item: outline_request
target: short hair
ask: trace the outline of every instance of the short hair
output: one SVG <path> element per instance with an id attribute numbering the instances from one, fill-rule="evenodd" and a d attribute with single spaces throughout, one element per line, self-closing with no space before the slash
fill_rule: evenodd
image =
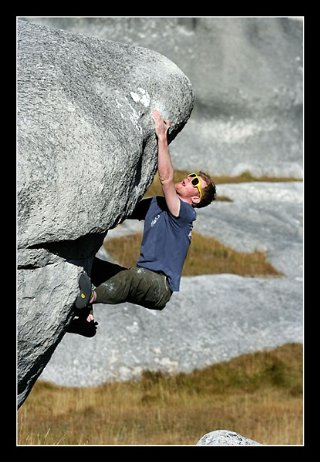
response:
<path id="1" fill-rule="evenodd" d="M 213 201 L 216 200 L 216 186 L 213 180 L 207 173 L 200 171 L 199 170 L 198 176 L 202 178 L 206 183 L 207 185 L 202 191 L 202 195 L 201 200 L 198 204 L 194 204 L 195 209 L 196 208 L 200 208 L 204 207 L 208 205 Z"/>

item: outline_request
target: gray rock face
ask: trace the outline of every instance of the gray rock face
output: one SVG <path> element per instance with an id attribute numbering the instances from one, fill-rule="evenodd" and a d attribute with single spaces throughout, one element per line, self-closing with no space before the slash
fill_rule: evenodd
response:
<path id="1" fill-rule="evenodd" d="M 197 446 L 243 446 L 256 445 L 260 445 L 260 443 L 244 437 L 237 433 L 226 430 L 218 430 L 206 434 L 198 441 Z"/>
<path id="2" fill-rule="evenodd" d="M 79 273 L 84 269 L 90 274 L 92 258 L 99 248 L 107 231 L 130 214 L 153 179 L 157 163 L 157 148 L 151 113 L 156 108 L 173 121 L 168 141 L 172 141 L 188 120 L 193 107 L 193 95 L 190 81 L 176 65 L 163 56 L 151 50 L 109 41 L 105 41 L 18 21 L 18 236 L 19 284 L 18 335 L 19 405 L 23 402 L 63 335 L 71 314 L 71 309 L 77 294 Z"/>
<path id="3" fill-rule="evenodd" d="M 175 167 L 190 170 L 201 161 L 202 167 L 213 174 L 238 174 L 248 170 L 257 175 L 261 174 L 302 177 L 303 79 L 303 22 L 284 17 L 280 18 L 133 18 L 29 18 L 30 21 L 49 24 L 53 27 L 75 31 L 91 36 L 144 46 L 162 53 L 178 65 L 190 77 L 196 96 L 195 107 L 187 129 L 173 142 L 171 152 Z"/>
<path id="4" fill-rule="evenodd" d="M 19 395 L 18 404 L 22 405 L 36 380 L 49 360 L 57 345 L 61 340 L 64 334 L 66 326 L 71 316 L 71 309 L 78 292 L 76 283 L 77 277 L 80 272 L 76 266 L 68 263 L 64 259 L 44 267 L 31 270 L 18 270 L 18 391 Z"/>

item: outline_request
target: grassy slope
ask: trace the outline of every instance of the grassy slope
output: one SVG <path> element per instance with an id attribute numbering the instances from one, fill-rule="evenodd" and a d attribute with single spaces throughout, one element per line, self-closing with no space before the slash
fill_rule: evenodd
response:
<path id="1" fill-rule="evenodd" d="M 303 445 L 303 425 L 302 374 L 303 352 L 301 344 L 287 344 L 271 351 L 243 355 L 224 363 L 214 365 L 188 374 L 182 373 L 172 376 L 158 372 L 145 371 L 141 380 L 107 384 L 94 388 L 72 388 L 60 387 L 38 381 L 24 404 L 19 411 L 19 444 L 110 445 L 193 445 L 207 432 L 220 429 L 235 431 L 262 444 L 287 445 Z"/>

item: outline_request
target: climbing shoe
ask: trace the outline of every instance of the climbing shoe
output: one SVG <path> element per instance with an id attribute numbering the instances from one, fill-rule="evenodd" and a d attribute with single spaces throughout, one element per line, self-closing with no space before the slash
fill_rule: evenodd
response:
<path id="1" fill-rule="evenodd" d="M 92 293 L 92 286 L 91 281 L 87 274 L 84 272 L 80 274 L 78 282 L 80 291 L 76 299 L 75 304 L 75 308 L 80 309 L 81 309 L 85 308 L 88 304 L 90 300 Z"/>

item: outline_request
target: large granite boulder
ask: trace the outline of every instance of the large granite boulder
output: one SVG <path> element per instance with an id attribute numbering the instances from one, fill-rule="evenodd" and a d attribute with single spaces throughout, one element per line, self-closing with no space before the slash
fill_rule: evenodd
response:
<path id="1" fill-rule="evenodd" d="M 101 245 L 106 232 L 129 215 L 152 181 L 157 165 L 157 146 L 151 114 L 156 108 L 172 121 L 169 137 L 171 142 L 189 119 L 193 106 L 193 95 L 190 81 L 176 65 L 158 53 L 147 49 L 110 41 L 104 41 L 29 23 L 25 21 L 18 21 L 18 253 L 19 259 L 18 284 L 18 405 L 22 404 L 63 336 L 72 314 L 72 306 L 77 295 L 79 274 L 84 270 L 90 274 L 93 257 Z"/>

